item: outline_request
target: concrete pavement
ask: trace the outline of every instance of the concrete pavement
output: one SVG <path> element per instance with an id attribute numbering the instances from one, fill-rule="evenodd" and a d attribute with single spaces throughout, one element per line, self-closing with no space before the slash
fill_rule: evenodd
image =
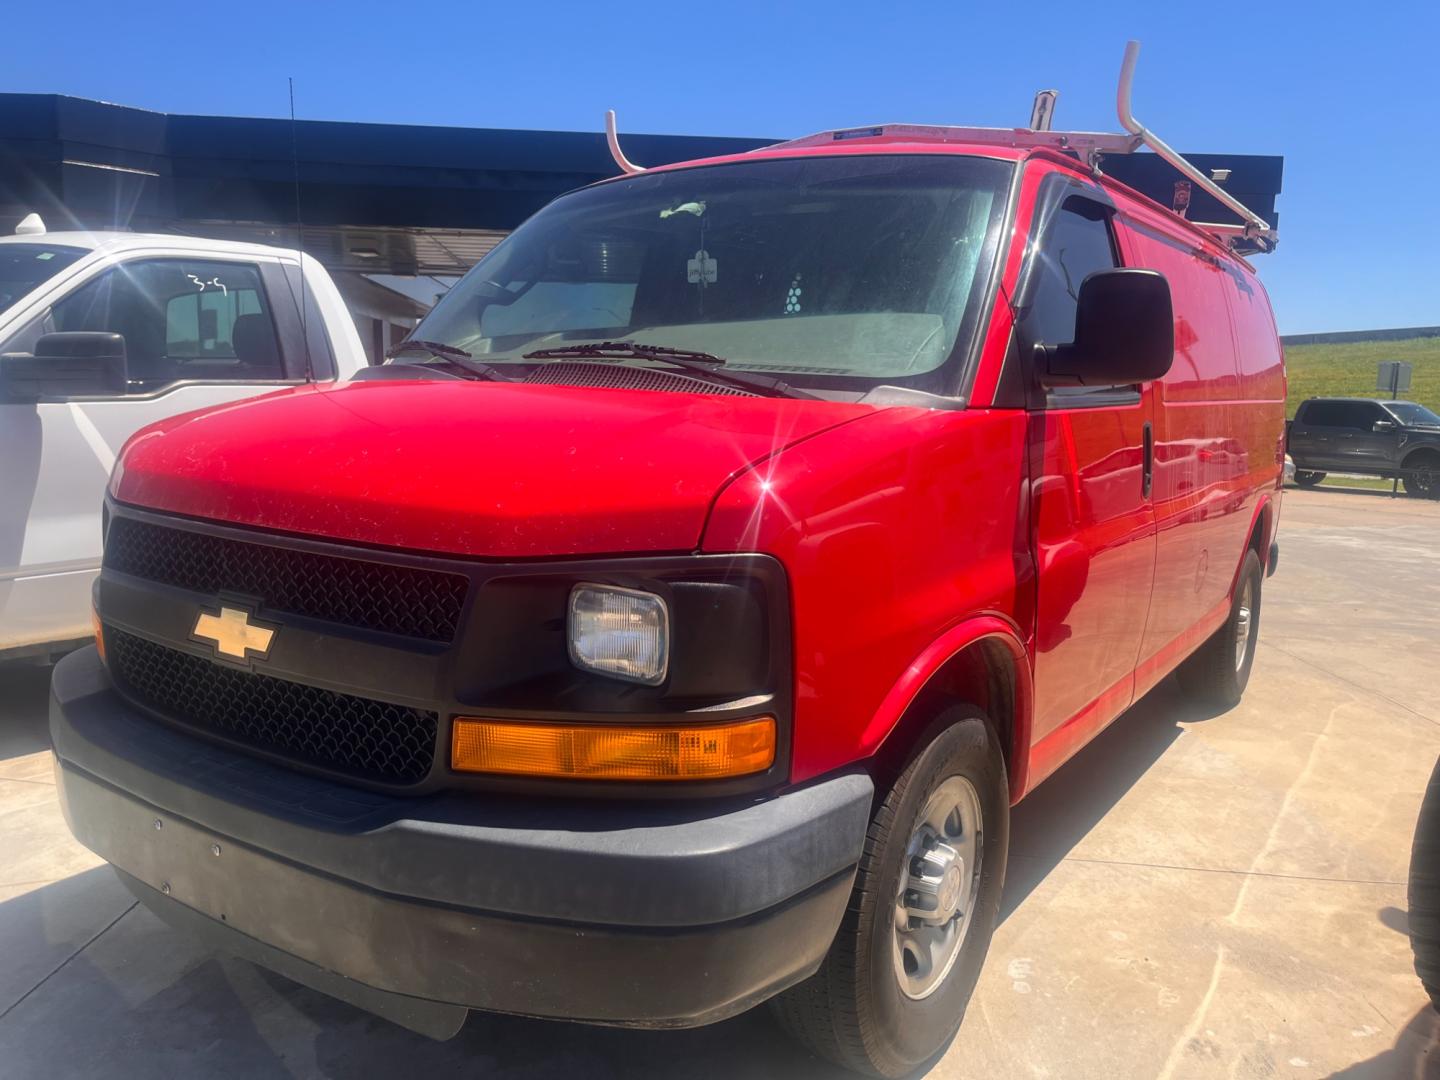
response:
<path id="1" fill-rule="evenodd" d="M 960 1036 L 930 1075 L 941 1078 L 1326 1077 L 1372 1080 L 1440 1075 L 1440 1026 L 1413 974 L 1405 931 L 1405 879 L 1415 811 L 1440 745 L 1440 504 L 1323 490 L 1286 493 L 1280 572 L 1265 584 L 1260 649 L 1246 701 L 1219 717 L 1200 714 L 1167 681 L 1015 810 L 1004 918 Z M 697 1032 L 628 1032 L 475 1014 L 453 1042 L 433 1043 L 239 961 L 211 957 L 137 907 L 109 871 L 71 841 L 55 804 L 44 724 L 45 672 L 0 671 L 0 1077 L 465 1075 L 509 1078 L 671 1076 L 838 1076 L 791 1045 L 762 1010 Z"/>

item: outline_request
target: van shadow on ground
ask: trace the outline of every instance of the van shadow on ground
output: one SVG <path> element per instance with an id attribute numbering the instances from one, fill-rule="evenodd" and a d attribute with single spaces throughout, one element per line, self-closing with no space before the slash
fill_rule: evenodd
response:
<path id="1" fill-rule="evenodd" d="M 1002 923 L 1132 787 L 1183 733 L 1183 725 L 1207 720 L 1217 715 L 1214 710 L 1188 699 L 1173 677 L 1164 680 L 1018 805 L 1012 812 L 1009 862 L 1001 914 Z"/>

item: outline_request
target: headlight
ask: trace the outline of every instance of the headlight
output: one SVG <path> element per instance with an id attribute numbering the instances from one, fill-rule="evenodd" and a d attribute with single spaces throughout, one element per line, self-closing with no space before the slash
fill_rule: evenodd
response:
<path id="1" fill-rule="evenodd" d="M 658 685 L 666 679 L 670 648 L 669 612 L 664 599 L 654 593 L 611 586 L 581 584 L 571 591 L 569 603 L 568 644 L 571 660 L 579 668 L 614 678 L 649 685 Z"/>

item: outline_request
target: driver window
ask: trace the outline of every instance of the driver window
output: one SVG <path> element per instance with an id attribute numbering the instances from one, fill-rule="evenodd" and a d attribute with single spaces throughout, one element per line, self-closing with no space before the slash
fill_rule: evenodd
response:
<path id="1" fill-rule="evenodd" d="M 1038 254 L 1037 278 L 1025 318 L 1025 335 L 1031 342 L 1054 346 L 1073 343 L 1075 335 L 1080 285 L 1091 273 L 1114 269 L 1118 264 L 1107 208 L 1090 199 L 1072 196 L 1063 203 Z M 1047 399 L 1052 406 L 1067 407 L 1105 399 L 1106 394 L 1116 389 L 1107 387 L 1057 387 L 1047 391 Z"/>
<path id="2" fill-rule="evenodd" d="M 1105 208 L 1087 198 L 1071 197 L 1064 203 L 1051 228 L 1039 256 L 1039 277 L 1027 317 L 1027 332 L 1032 341 L 1049 345 L 1069 344 L 1074 341 L 1078 296 L 1081 283 L 1090 273 L 1116 268 L 1115 250 Z"/>
<path id="3" fill-rule="evenodd" d="M 125 336 L 127 378 L 133 392 L 147 392 L 177 381 L 253 382 L 285 379 L 275 326 L 256 265 L 204 260 L 155 259 L 131 261 L 108 271 L 52 306 L 49 319 L 53 331 L 111 331 Z"/>

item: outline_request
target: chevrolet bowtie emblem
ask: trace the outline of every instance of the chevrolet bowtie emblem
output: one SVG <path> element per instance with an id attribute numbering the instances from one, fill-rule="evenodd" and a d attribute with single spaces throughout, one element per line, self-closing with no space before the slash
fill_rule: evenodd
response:
<path id="1" fill-rule="evenodd" d="M 276 630 L 252 623 L 246 611 L 221 606 L 218 616 L 202 612 L 196 622 L 191 635 L 197 639 L 213 643 L 218 653 L 233 658 L 243 659 L 250 655 L 266 656 Z"/>

